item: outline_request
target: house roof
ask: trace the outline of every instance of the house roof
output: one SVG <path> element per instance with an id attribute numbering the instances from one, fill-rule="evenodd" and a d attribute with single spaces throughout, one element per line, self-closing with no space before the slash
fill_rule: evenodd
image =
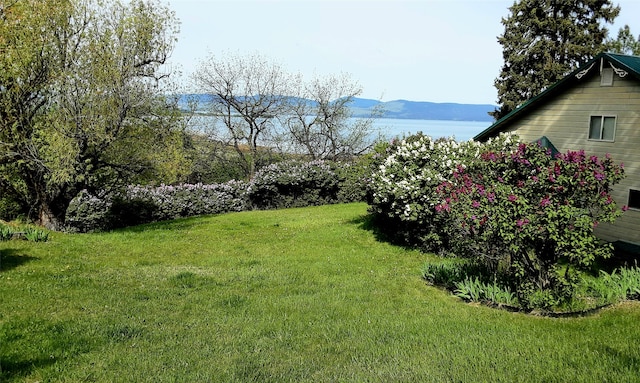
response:
<path id="1" fill-rule="evenodd" d="M 562 92 L 568 88 L 578 83 L 585 75 L 589 74 L 593 68 L 600 68 L 607 62 L 617 71 L 621 70 L 640 81 L 640 57 L 609 53 L 601 53 L 585 64 L 546 89 L 538 95 L 530 99 L 515 109 L 474 137 L 473 139 L 477 141 L 484 141 L 493 136 L 505 130 L 509 125 L 520 117 L 534 110 L 539 105 L 547 101 L 552 97 Z"/>

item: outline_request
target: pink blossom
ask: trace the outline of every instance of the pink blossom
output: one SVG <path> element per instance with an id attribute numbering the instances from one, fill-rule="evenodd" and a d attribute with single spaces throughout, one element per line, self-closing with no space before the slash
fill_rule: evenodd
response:
<path id="1" fill-rule="evenodd" d="M 514 202 L 519 198 L 515 195 L 511 194 L 508 197 L 508 199 L 510 202 Z"/>

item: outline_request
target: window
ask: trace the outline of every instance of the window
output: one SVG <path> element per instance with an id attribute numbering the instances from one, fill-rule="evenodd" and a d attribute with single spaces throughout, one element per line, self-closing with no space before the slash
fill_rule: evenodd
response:
<path id="1" fill-rule="evenodd" d="M 616 116 L 591 116 L 590 122 L 589 133 L 589 140 L 610 141 L 614 141 L 616 120 Z"/>
<path id="2" fill-rule="evenodd" d="M 640 190 L 629 189 L 628 207 L 631 208 L 636 209 L 640 209 Z"/>

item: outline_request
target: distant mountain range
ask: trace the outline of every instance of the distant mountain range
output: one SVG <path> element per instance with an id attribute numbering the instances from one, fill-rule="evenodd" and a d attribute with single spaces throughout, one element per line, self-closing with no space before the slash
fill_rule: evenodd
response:
<path id="1" fill-rule="evenodd" d="M 372 110 L 377 107 L 383 110 L 383 118 L 406 119 L 439 120 L 478 121 L 493 121 L 493 117 L 488 114 L 497 108 L 495 105 L 485 104 L 435 103 L 431 102 L 400 100 L 381 102 L 376 100 L 356 98 L 351 106 L 352 111 L 355 117 L 364 117 L 369 116 Z"/>
<path id="2" fill-rule="evenodd" d="M 496 109 L 496 105 L 486 104 L 435 103 L 419 101 L 397 100 L 384 102 L 372 99 L 356 98 L 350 107 L 354 117 L 369 117 L 375 108 L 380 108 L 383 112 L 382 118 L 401 119 L 436 120 L 471 121 L 493 121 L 493 118 L 488 113 Z M 186 109 L 186 98 L 195 96 L 201 102 L 206 99 L 207 95 L 182 95 L 181 101 Z"/>

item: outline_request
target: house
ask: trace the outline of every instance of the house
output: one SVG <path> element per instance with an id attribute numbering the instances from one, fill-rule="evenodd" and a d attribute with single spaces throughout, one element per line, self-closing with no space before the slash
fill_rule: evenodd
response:
<path id="1" fill-rule="evenodd" d="M 590 155 L 601 157 L 609 153 L 616 162 L 624 164 L 626 178 L 614 187 L 612 196 L 620 206 L 628 205 L 629 209 L 613 224 L 601 224 L 595 233 L 604 240 L 640 245 L 640 57 L 606 53 L 602 53 L 553 85 L 537 96 L 529 100 L 476 136 L 474 140 L 483 141 L 502 132 L 516 132 L 523 140 L 533 142 L 545 136 L 561 152 L 583 150 Z"/>

